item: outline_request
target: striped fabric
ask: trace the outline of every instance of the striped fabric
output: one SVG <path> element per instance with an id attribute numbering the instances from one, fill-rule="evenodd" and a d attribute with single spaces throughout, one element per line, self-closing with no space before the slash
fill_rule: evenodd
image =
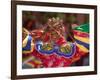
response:
<path id="1" fill-rule="evenodd" d="M 29 35 L 24 39 L 23 44 L 23 49 L 22 47 L 23 54 L 31 53 L 34 49 L 33 38 Z"/>
<path id="2" fill-rule="evenodd" d="M 86 24 L 79 26 L 73 29 L 74 39 L 75 37 L 76 44 L 79 49 L 79 50 L 84 52 L 84 54 L 89 52 L 89 24 Z"/>

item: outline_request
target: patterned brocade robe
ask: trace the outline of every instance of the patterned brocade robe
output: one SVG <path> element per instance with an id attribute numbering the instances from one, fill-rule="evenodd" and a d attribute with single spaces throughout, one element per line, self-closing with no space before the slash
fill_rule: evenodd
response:
<path id="1" fill-rule="evenodd" d="M 75 45 L 76 47 L 74 53 L 71 57 L 67 57 L 60 55 L 56 54 L 56 52 L 54 52 L 51 54 L 41 54 L 35 47 L 35 43 L 33 43 L 33 39 L 31 35 L 26 35 L 28 36 L 24 39 L 23 44 L 22 53 L 23 51 L 23 67 L 27 66 L 29 68 L 35 68 L 50 67 L 66 67 L 71 65 L 82 58 L 82 57 L 87 55 L 89 52 L 89 24 L 83 24 L 85 25 L 78 26 L 75 28 L 73 30 L 75 41 Z M 63 43 L 67 41 L 63 40 L 63 38 L 59 38 L 62 40 L 57 40 L 61 42 L 59 43 Z"/>

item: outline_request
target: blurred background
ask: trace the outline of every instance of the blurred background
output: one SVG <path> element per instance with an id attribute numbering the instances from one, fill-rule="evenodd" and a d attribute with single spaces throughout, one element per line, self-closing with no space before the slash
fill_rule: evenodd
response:
<path id="1" fill-rule="evenodd" d="M 64 21 L 64 25 L 68 27 L 72 27 L 73 28 L 80 25 L 84 24 L 89 23 L 89 14 L 84 14 L 70 13 L 60 13 L 46 12 L 38 12 L 28 11 L 24 11 L 22 12 L 23 22 L 23 27 L 24 27 L 29 30 L 29 31 L 34 29 L 43 27 L 43 25 L 45 25 L 48 19 L 53 17 L 57 18 L 55 17 L 58 17 Z"/>

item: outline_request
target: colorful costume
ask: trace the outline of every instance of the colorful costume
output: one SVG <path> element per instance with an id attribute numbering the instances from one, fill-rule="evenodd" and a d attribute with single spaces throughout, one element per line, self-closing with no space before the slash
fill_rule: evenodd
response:
<path id="1" fill-rule="evenodd" d="M 26 40 L 27 42 L 25 46 L 23 46 L 23 58 L 28 57 L 28 59 L 24 60 L 23 59 L 23 63 L 35 68 L 42 67 L 64 67 L 69 66 L 73 63 L 79 60 L 82 56 L 87 54 L 88 52 L 89 54 L 89 24 L 86 24 L 84 25 L 79 26 L 74 29 L 73 30 L 75 41 L 74 43 L 70 42 L 66 42 L 65 38 L 61 37 L 55 41 L 54 40 L 53 44 L 48 42 L 49 38 L 50 40 L 51 35 L 48 33 L 47 32 L 43 38 L 44 38 L 43 41 L 39 40 L 33 43 L 32 40 L 34 37 L 31 37 L 31 35 L 27 35 L 25 42 Z M 29 61 L 25 61 L 29 59 L 30 59 Z M 39 36 L 42 37 L 42 35 Z M 33 59 L 32 57 L 33 55 Z M 25 53 L 27 54 L 24 54 Z"/>

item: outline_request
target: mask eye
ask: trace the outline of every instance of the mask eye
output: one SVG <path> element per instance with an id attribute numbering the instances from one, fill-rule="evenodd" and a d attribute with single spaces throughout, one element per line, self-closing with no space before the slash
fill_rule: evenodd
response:
<path id="1" fill-rule="evenodd" d="M 60 48 L 60 52 L 65 53 L 63 54 L 67 54 L 71 52 L 71 46 L 69 45 L 65 45 L 67 46 L 61 46 Z"/>
<path id="2" fill-rule="evenodd" d="M 47 50 L 48 51 L 53 49 L 53 46 L 50 44 L 42 44 L 44 45 L 40 48 L 43 50 Z"/>

